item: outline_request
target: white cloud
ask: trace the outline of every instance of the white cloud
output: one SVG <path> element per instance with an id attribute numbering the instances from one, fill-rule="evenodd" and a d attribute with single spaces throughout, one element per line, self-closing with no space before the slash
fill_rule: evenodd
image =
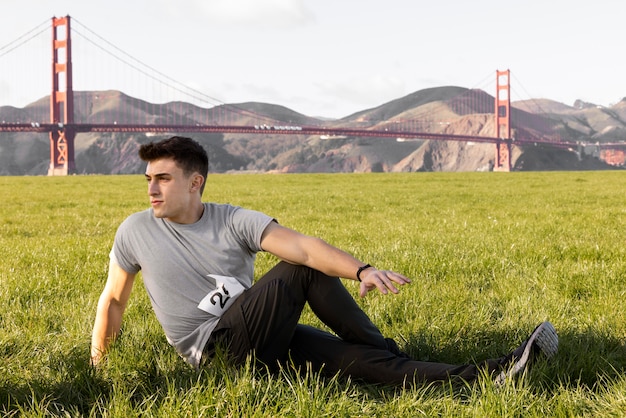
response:
<path id="1" fill-rule="evenodd" d="M 196 0 L 195 5 L 202 15 L 202 18 L 214 23 L 223 23 L 261 26 L 284 27 L 290 27 L 303 25 L 313 20 L 313 14 L 305 5 L 303 0 Z"/>

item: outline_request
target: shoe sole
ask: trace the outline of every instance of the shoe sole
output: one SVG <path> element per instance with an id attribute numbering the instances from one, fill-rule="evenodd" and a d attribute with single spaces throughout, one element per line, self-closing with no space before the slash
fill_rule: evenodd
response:
<path id="1" fill-rule="evenodd" d="M 496 377 L 495 381 L 496 385 L 501 386 L 507 380 L 518 374 L 522 373 L 526 367 L 529 361 L 534 347 L 538 348 L 541 354 L 549 358 L 553 357 L 558 352 L 558 336 L 554 327 L 551 323 L 546 321 L 537 326 L 528 339 L 525 346 L 523 353 L 508 372 L 503 371 Z"/>

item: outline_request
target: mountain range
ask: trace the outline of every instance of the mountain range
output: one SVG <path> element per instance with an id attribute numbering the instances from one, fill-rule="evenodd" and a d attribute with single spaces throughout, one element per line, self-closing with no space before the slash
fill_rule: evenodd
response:
<path id="1" fill-rule="evenodd" d="M 230 172 L 234 171 L 291 173 L 300 172 L 402 172 L 425 171 L 489 171 L 494 167 L 495 145 L 486 143 L 361 137 L 333 137 L 298 135 L 192 134 L 209 152 L 210 172 Z M 252 114 L 260 114 L 295 125 L 320 125 L 328 127 L 360 127 L 365 124 L 375 129 L 386 129 L 399 120 L 417 120 L 427 113 L 433 122 L 423 132 L 494 137 L 493 97 L 482 91 L 450 86 L 421 90 L 400 98 L 337 120 L 329 120 L 306 116 L 280 105 L 252 102 L 231 105 L 242 111 L 232 125 L 253 124 Z M 589 143 L 617 142 L 626 141 L 626 97 L 608 108 L 577 100 L 572 106 L 546 99 L 535 99 L 511 103 L 511 119 L 517 122 L 516 135 L 540 135 L 559 131 L 572 138 Z M 138 145 L 159 138 L 153 134 L 107 133 L 78 133 L 74 142 L 77 174 L 131 174 L 144 172 L 144 163 L 137 158 Z M 592 170 L 624 168 L 624 152 L 606 153 L 595 147 L 581 149 L 559 149 L 547 146 L 513 145 L 511 154 L 513 170 Z M 97 106 L 77 106 L 82 113 L 74 116 L 76 120 L 92 122 L 101 119 L 103 113 L 115 112 L 123 124 L 126 109 L 152 109 L 154 114 L 144 116 L 165 124 L 175 123 L 183 117 L 187 121 L 200 120 L 203 109 L 187 103 L 147 104 L 117 91 L 102 92 L 74 92 L 74 100 L 92 104 L 98 102 Z M 44 133 L 0 133 L 0 175 L 46 175 L 49 164 L 49 138 Z M 33 120 L 35 114 L 47 114 L 50 97 L 45 97 L 23 108 L 0 106 L 0 120 Z M 544 123 L 537 123 L 538 116 Z"/>

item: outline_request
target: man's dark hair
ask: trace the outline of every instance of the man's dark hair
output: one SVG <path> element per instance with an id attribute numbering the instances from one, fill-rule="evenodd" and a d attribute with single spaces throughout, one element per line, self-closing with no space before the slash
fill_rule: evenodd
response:
<path id="1" fill-rule="evenodd" d="M 186 176 L 189 176 L 195 172 L 197 172 L 204 176 L 205 182 L 208 174 L 208 156 L 204 148 L 196 141 L 188 137 L 174 136 L 173 137 L 141 145 L 139 149 L 139 157 L 144 161 L 149 162 L 164 158 L 172 158 L 183 171 Z"/>

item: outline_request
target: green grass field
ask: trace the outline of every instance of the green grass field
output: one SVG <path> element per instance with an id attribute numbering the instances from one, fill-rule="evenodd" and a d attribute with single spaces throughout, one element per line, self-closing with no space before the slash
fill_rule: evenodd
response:
<path id="1" fill-rule="evenodd" d="M 272 376 L 250 367 L 235 370 L 218 362 L 197 374 L 169 347 L 152 311 L 140 279 L 136 283 L 125 317 L 124 334 L 114 345 L 106 363 L 97 371 L 88 366 L 89 344 L 97 300 L 106 279 L 108 255 L 116 227 L 128 214 L 148 207 L 145 179 L 135 176 L 0 177 L 1 204 L 0 221 L 0 412 L 1 416 L 210 417 L 292 417 L 541 416 L 626 416 L 626 280 L 626 172 L 603 172 L 342 174 L 322 175 L 210 175 L 204 199 L 232 203 L 269 213 L 287 226 L 316 235 L 374 265 L 405 273 L 414 280 L 397 295 L 370 294 L 359 302 L 385 334 L 397 340 L 402 349 L 419 359 L 455 363 L 478 361 L 503 354 L 518 346 L 539 321 L 551 320 L 560 334 L 560 353 L 550 362 L 538 362 L 524 378 L 498 389 L 487 379 L 465 387 L 418 387 L 408 390 L 373 386 L 309 373 L 297 375 L 287 370 Z M 276 261 L 262 253 L 256 262 L 259 277 Z M 302 321 L 319 326 L 315 317 L 307 310 Z M 346 281 L 347 288 L 356 295 L 356 282 Z"/>

